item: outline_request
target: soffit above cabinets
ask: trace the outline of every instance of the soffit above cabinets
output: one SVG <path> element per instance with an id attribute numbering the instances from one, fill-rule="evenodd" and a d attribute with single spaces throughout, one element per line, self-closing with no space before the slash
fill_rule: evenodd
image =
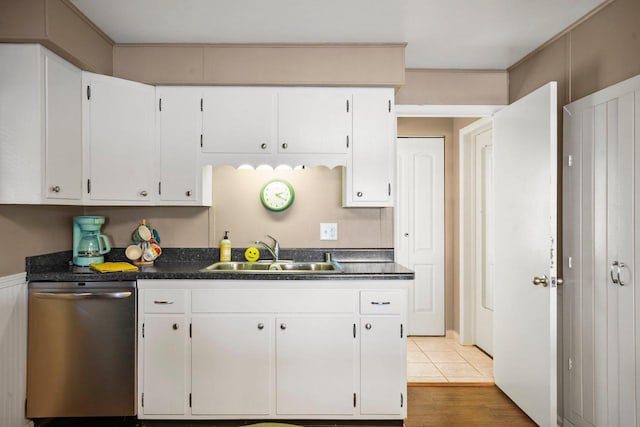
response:
<path id="1" fill-rule="evenodd" d="M 382 0 L 374 2 L 367 0 L 311 0 L 300 2 L 281 0 L 183 0 L 141 0 L 133 2 L 126 0 L 103 2 L 92 0 L 70 0 L 74 5 L 118 44 L 127 43 L 279 43 L 406 42 L 406 68 L 481 69 L 504 70 L 553 37 L 607 1 L 599 0 L 435 0 Z"/>

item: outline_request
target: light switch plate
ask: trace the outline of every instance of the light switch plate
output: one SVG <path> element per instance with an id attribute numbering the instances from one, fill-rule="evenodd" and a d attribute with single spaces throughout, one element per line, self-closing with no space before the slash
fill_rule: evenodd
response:
<path id="1" fill-rule="evenodd" d="M 337 223 L 320 223 L 320 240 L 338 240 L 338 228 Z"/>

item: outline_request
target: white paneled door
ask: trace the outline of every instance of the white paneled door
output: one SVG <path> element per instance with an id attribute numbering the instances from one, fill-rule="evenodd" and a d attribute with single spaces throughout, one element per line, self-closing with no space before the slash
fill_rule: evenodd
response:
<path id="1" fill-rule="evenodd" d="M 489 355 L 493 355 L 493 318 L 494 296 L 494 267 L 493 238 L 494 234 L 493 207 L 493 134 L 492 129 L 487 129 L 475 137 L 476 162 L 475 169 L 476 176 L 475 207 L 476 222 L 475 252 L 476 256 L 474 282 L 475 291 L 474 306 L 474 343 Z"/>
<path id="2" fill-rule="evenodd" d="M 494 251 L 495 256 L 494 333 L 493 353 L 494 359 L 494 373 L 496 385 L 502 390 L 540 426 L 557 425 L 557 294 L 556 273 L 557 163 L 557 83 L 551 82 L 498 112 L 494 118 L 494 196 L 495 228 Z"/>
<path id="3" fill-rule="evenodd" d="M 409 335 L 445 335 L 444 235 L 444 137 L 436 138 L 398 138 L 398 214 L 397 261 L 415 271 L 415 279 L 409 293 Z"/>

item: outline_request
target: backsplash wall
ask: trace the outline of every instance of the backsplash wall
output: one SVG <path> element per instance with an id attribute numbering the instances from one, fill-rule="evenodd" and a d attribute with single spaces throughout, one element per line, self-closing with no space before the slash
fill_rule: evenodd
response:
<path id="1" fill-rule="evenodd" d="M 225 230 L 229 230 L 233 246 L 240 247 L 251 245 L 255 240 L 266 240 L 266 233 L 277 237 L 283 247 L 393 248 L 393 208 L 342 208 L 342 168 L 327 169 L 323 167 L 292 171 L 271 171 L 239 170 L 229 167 L 216 167 L 213 176 L 214 203 L 213 207 L 136 207 L 0 205 L 0 276 L 24 272 L 24 257 L 72 249 L 72 217 L 76 215 L 104 215 L 108 219 L 103 229 L 115 247 L 130 245 L 130 234 L 137 223 L 144 218 L 160 232 L 163 247 L 216 247 Z M 288 179 L 295 188 L 296 200 L 290 209 L 281 213 L 268 212 L 260 203 L 259 190 L 265 182 L 276 177 Z M 320 241 L 319 236 L 319 222 L 334 222 L 338 224 L 338 241 Z"/>

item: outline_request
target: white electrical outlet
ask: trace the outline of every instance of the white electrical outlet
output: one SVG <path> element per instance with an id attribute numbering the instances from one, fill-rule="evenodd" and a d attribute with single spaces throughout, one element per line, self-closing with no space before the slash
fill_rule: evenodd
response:
<path id="1" fill-rule="evenodd" d="M 337 223 L 320 223 L 320 240 L 338 240 L 338 228 Z"/>

